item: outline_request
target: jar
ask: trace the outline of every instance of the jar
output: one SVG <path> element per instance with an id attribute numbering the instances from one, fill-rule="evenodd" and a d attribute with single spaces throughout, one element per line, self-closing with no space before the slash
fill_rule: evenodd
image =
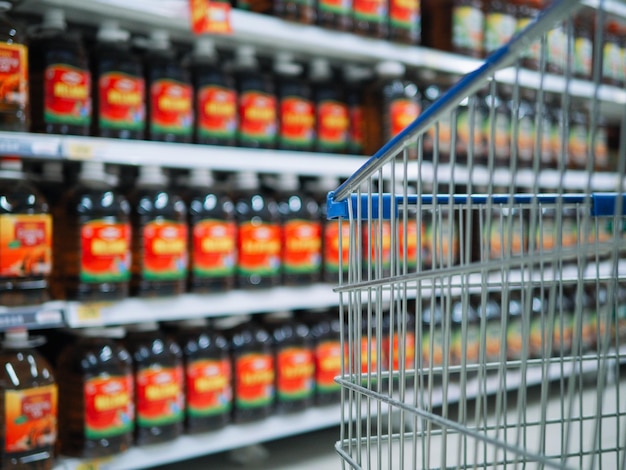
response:
<path id="1" fill-rule="evenodd" d="M 451 113 L 447 113 L 437 121 L 437 125 L 432 125 L 423 135 L 423 158 L 427 161 L 433 161 L 437 156 L 437 161 L 443 163 L 448 162 L 450 158 L 452 138 L 452 117 Z M 437 74 L 433 71 L 421 71 L 420 79 L 422 92 L 422 108 L 424 111 L 440 98 L 449 88 L 452 82 L 450 76 Z"/>
<path id="2" fill-rule="evenodd" d="M 426 45 L 437 49 L 454 52 L 459 54 L 478 58 L 482 56 L 484 31 L 484 17 L 483 0 L 422 0 L 424 11 L 424 37 Z"/>
<path id="3" fill-rule="evenodd" d="M 616 86 L 621 86 L 624 81 L 624 66 L 622 42 L 620 35 L 620 26 L 618 22 L 614 20 L 609 20 L 606 24 L 603 38 L 602 51 L 602 60 L 601 79 L 604 84 Z"/>
<path id="4" fill-rule="evenodd" d="M 528 26 L 539 14 L 543 8 L 546 0 L 520 0 L 518 10 L 516 33 L 520 32 Z M 537 39 L 521 55 L 522 58 L 521 63 L 523 67 L 533 70 L 539 70 L 541 57 L 541 40 Z"/>
<path id="5" fill-rule="evenodd" d="M 515 3 L 509 0 L 486 0 L 485 27 L 483 48 L 485 55 L 489 55 L 501 46 L 507 43 L 511 38 L 515 32 L 517 24 L 517 17 L 516 19 L 517 9 Z"/>
<path id="6" fill-rule="evenodd" d="M 582 103 L 572 102 L 570 105 L 570 115 L 568 139 L 567 146 L 568 158 L 567 167 L 570 169 L 584 169 L 587 167 L 588 149 L 589 125 L 589 118 L 587 112 Z"/>
<path id="7" fill-rule="evenodd" d="M 520 98 L 518 110 L 513 110 L 513 113 L 517 112 L 517 159 L 518 167 L 525 167 L 529 168 L 533 167 L 533 161 L 535 156 L 536 126 L 536 116 L 535 109 L 536 91 L 528 89 L 520 89 Z M 511 131 L 511 137 L 514 138 L 513 133 L 515 123 L 512 124 Z"/>
<path id="8" fill-rule="evenodd" d="M 548 72 L 561 75 L 565 73 L 566 65 L 568 58 L 568 49 L 567 27 L 566 23 L 560 23 L 547 33 L 547 56 L 546 58 L 547 64 L 546 68 Z"/>
<path id="9" fill-rule="evenodd" d="M 487 151 L 487 162 L 493 158 L 493 162 L 494 166 L 508 168 L 510 164 L 511 142 L 510 130 L 511 128 L 511 112 L 507 104 L 508 97 L 502 92 L 509 89 L 496 88 L 494 93 L 490 86 L 490 91 L 483 97 L 484 127 L 483 135 L 485 136 Z"/>
<path id="10" fill-rule="evenodd" d="M 594 31 L 595 15 L 591 14 L 589 10 L 585 9 L 578 13 L 573 22 L 573 30 L 574 34 L 573 43 L 572 72 L 574 77 L 586 80 L 592 80 L 593 62 L 593 48 Z"/>

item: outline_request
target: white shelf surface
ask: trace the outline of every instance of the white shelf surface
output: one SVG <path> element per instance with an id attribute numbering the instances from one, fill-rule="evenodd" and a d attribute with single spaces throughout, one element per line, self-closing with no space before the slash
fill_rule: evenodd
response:
<path id="1" fill-rule="evenodd" d="M 66 302 L 58 301 L 51 301 L 40 305 L 17 307 L 8 307 L 0 306 L 0 331 L 15 327 L 25 327 L 29 329 L 34 329 L 55 328 L 64 326 L 64 313 L 66 309 Z"/>

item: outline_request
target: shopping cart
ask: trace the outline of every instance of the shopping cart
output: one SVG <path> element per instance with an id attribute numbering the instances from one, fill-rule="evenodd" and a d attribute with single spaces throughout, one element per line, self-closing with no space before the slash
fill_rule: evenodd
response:
<path id="1" fill-rule="evenodd" d="M 565 0 L 555 3 L 512 41 L 494 53 L 479 69 L 464 78 L 329 196 L 328 216 L 349 225 L 347 272 L 339 278 L 341 333 L 346 356 L 338 382 L 342 385 L 343 405 L 341 433 L 336 448 L 345 467 L 372 469 L 429 468 L 626 468 L 626 375 L 620 366 L 626 362 L 626 276 L 620 263 L 625 251 L 623 186 L 626 161 L 626 106 L 621 105 L 621 143 L 613 176 L 604 182 L 605 193 L 596 193 L 597 177 L 593 172 L 601 129 L 601 99 L 624 100 L 614 89 L 601 86 L 602 26 L 612 2 L 595 2 L 596 23 L 593 82 L 583 84 L 572 77 L 573 16 L 582 2 Z M 496 95 L 499 80 L 511 86 L 509 158 L 504 169 L 498 165 L 495 106 L 482 116 L 479 98 Z M 572 94 L 583 85 L 588 89 L 589 128 L 582 172 L 568 170 L 574 124 Z M 462 156 L 453 140 L 445 162 L 440 147 L 440 124 L 457 122 L 461 101 L 469 111 L 469 145 Z M 567 42 L 568 59 L 563 76 L 557 77 L 546 72 L 547 38 L 556 26 Z M 534 80 L 532 156 L 523 156 L 520 137 L 525 93 L 522 85 Z M 557 95 L 562 111 L 555 130 L 546 129 L 547 90 Z M 530 73 L 519 66 L 529 47 L 539 51 L 540 72 Z M 556 141 L 553 170 L 543 170 L 546 149 Z"/>

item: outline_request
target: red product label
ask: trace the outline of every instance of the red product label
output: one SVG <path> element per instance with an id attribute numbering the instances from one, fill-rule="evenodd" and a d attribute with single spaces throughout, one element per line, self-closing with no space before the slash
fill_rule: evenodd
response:
<path id="1" fill-rule="evenodd" d="M 44 118 L 47 123 L 53 123 L 82 126 L 91 123 L 91 77 L 88 71 L 78 68 L 61 64 L 56 64 L 46 67 L 44 78 Z"/>
<path id="2" fill-rule="evenodd" d="M 314 106 L 310 101 L 297 97 L 287 97 L 281 100 L 280 107 L 280 131 L 279 136 L 281 143 L 300 145 L 310 145 L 313 141 L 315 125 L 315 119 Z"/>
<path id="3" fill-rule="evenodd" d="M 145 121 L 145 82 L 142 78 L 118 72 L 108 72 L 101 76 L 98 83 L 99 93 L 99 124 L 102 128 L 125 129 L 138 131 L 143 129 Z"/>
<path id="4" fill-rule="evenodd" d="M 349 114 L 347 106 L 343 103 L 334 101 L 323 101 L 318 104 L 317 111 L 317 134 L 319 145 L 323 148 L 334 149 L 346 145 L 349 131 Z"/>
<path id="5" fill-rule="evenodd" d="M 233 222 L 218 220 L 202 220 L 194 225 L 192 234 L 193 238 L 192 245 L 192 268 L 194 275 L 201 277 L 216 277 L 225 276 L 233 273 L 235 268 L 236 254 L 236 224 Z"/>
<path id="6" fill-rule="evenodd" d="M 283 250 L 283 268 L 286 273 L 309 273 L 318 271 L 321 264 L 321 223 L 304 220 L 289 220 L 283 226 L 283 238 L 282 242 Z"/>
<path id="7" fill-rule="evenodd" d="M 389 13 L 391 26 L 412 30 L 416 28 L 418 24 L 418 19 L 420 15 L 420 7 L 419 0 L 390 0 L 390 9 Z"/>
<path id="8" fill-rule="evenodd" d="M 404 370 L 413 368 L 415 357 L 415 336 L 413 332 L 407 331 L 405 335 L 400 340 L 400 335 L 397 333 L 393 335 L 393 343 L 392 345 L 389 335 L 385 336 L 382 345 L 382 350 L 385 356 L 388 356 L 390 352 L 390 347 L 392 347 L 392 358 L 386 357 L 386 361 L 385 367 L 389 367 L 391 363 L 394 371 L 400 370 L 401 357 L 400 342 L 401 340 L 403 345 L 404 366 Z"/>
<path id="9" fill-rule="evenodd" d="M 407 99 L 395 99 L 390 105 L 390 126 L 391 138 L 397 135 L 420 115 L 420 108 L 419 104 Z"/>
<path id="10" fill-rule="evenodd" d="M 252 408 L 268 406 L 273 402 L 274 396 L 274 386 L 275 374 L 274 361 L 272 356 L 267 354 L 249 353 L 236 358 L 235 363 L 235 402 L 237 407 L 242 408 Z"/>
<path id="11" fill-rule="evenodd" d="M 232 28 L 230 18 L 231 4 L 226 2 L 206 0 L 190 0 L 191 20 L 192 32 L 197 35 L 205 34 L 209 33 L 214 34 L 231 34 Z"/>
<path id="12" fill-rule="evenodd" d="M 139 370 L 136 375 L 137 393 L 137 425 L 144 427 L 158 426 L 174 423 L 183 419 L 184 402 L 183 385 L 183 368 L 180 366 L 172 368 L 155 366 Z"/>
<path id="13" fill-rule="evenodd" d="M 132 375 L 122 376 L 111 376 L 106 373 L 97 377 L 87 380 L 84 386 L 85 408 L 85 438 L 90 439 L 100 439 L 132 432 L 134 423 L 133 386 Z"/>
<path id="14" fill-rule="evenodd" d="M 372 337 L 368 343 L 368 339 L 366 335 L 363 335 L 361 342 L 361 372 L 366 375 L 368 372 L 375 373 L 377 369 L 378 361 L 376 339 Z M 357 371 L 356 366 L 353 370 Z"/>
<path id="15" fill-rule="evenodd" d="M 267 143 L 273 142 L 276 136 L 277 128 L 277 120 L 276 101 L 274 97 L 266 93 L 254 91 L 248 91 L 241 94 L 239 100 L 239 115 L 240 121 L 239 136 L 242 141 L 251 140 Z"/>
<path id="16" fill-rule="evenodd" d="M 350 145 L 357 151 L 361 151 L 364 145 L 364 114 L 362 106 L 352 106 L 349 111 L 350 119 L 349 137 Z"/>
<path id="17" fill-rule="evenodd" d="M 172 133 L 180 135 L 188 135 L 192 133 L 193 117 L 193 112 L 192 101 L 193 91 L 190 85 L 175 80 L 167 79 L 154 80 L 150 88 L 151 111 L 150 122 L 150 129 L 152 133 Z"/>
<path id="18" fill-rule="evenodd" d="M 350 228 L 348 220 L 339 222 L 328 222 L 324 227 L 324 255 L 323 257 L 326 270 L 332 272 L 338 272 L 340 268 L 340 260 L 343 271 L 347 271 L 348 267 L 350 236 Z"/>
<path id="19" fill-rule="evenodd" d="M 34 215 L 0 215 L 0 277 L 15 277 L 44 276 L 50 274 L 52 261 L 51 246 L 52 221 L 51 216 L 46 214 Z"/>
<path id="20" fill-rule="evenodd" d="M 407 220 L 406 225 L 406 239 L 405 241 L 404 229 L 400 227 L 399 247 L 399 251 L 401 259 L 404 259 L 405 253 L 406 251 L 407 266 L 414 268 L 419 264 L 420 258 L 420 253 L 418 249 L 418 235 L 419 229 L 417 220 Z M 421 232 L 421 243 L 423 246 L 426 240 L 425 232 L 426 234 L 425 224 L 421 224 L 422 229 Z"/>
<path id="21" fill-rule="evenodd" d="M 320 0 L 318 4 L 319 10 L 322 12 L 326 12 L 338 14 L 346 14 L 349 12 L 352 2 L 349 0 Z"/>
<path id="22" fill-rule="evenodd" d="M 246 274 L 269 275 L 273 275 L 278 273 L 280 268 L 281 242 L 281 229 L 279 225 L 270 223 L 258 222 L 248 222 L 240 225 L 238 235 L 238 268 L 240 272 Z"/>
<path id="23" fill-rule="evenodd" d="M 377 221 L 372 224 L 371 231 L 371 257 L 372 263 L 377 265 L 379 264 L 384 267 L 388 267 L 391 263 L 391 246 L 392 240 L 391 223 L 387 221 L 381 222 Z M 367 228 L 366 226 L 363 235 L 364 261 L 367 262 L 367 250 L 370 238 L 366 232 Z"/>
<path id="24" fill-rule="evenodd" d="M 28 101 L 28 51 L 26 46 L 19 44 L 9 44 L 5 43 L 0 45 L 0 83 L 2 86 L 0 89 L 0 103 L 13 106 L 17 105 L 23 107 L 27 105 Z"/>
<path id="25" fill-rule="evenodd" d="M 32 452 L 39 448 L 47 446 L 53 446 L 56 440 L 57 428 L 57 385 L 47 385 L 35 388 L 19 390 L 8 390 L 4 392 L 4 405 L 5 449 L 6 453 L 19 452 Z"/>
<path id="26" fill-rule="evenodd" d="M 237 96 L 234 90 L 214 85 L 206 85 L 199 89 L 197 93 L 197 104 L 198 114 L 197 118 L 198 134 L 199 137 L 219 138 L 234 138 L 237 127 Z"/>
<path id="27" fill-rule="evenodd" d="M 279 399 L 288 400 L 293 400 L 305 398 L 312 394 L 314 389 L 314 383 L 315 365 L 313 351 L 299 347 L 289 347 L 279 351 L 277 355 L 277 392 Z"/>
<path id="28" fill-rule="evenodd" d="M 143 232 L 144 255 L 143 264 L 143 275 L 146 280 L 153 280 L 180 279 L 185 277 L 187 270 L 187 226 L 183 223 L 164 221 L 154 221 L 145 225 Z"/>
<path id="29" fill-rule="evenodd" d="M 353 5 L 354 16 L 357 20 L 361 20 L 378 23 L 382 23 L 385 22 L 387 15 L 387 3 L 383 0 L 354 0 Z"/>
<path id="30" fill-rule="evenodd" d="M 228 359 L 217 360 L 212 359 L 194 361 L 187 365 L 186 370 L 187 398 L 187 413 L 192 417 L 212 416 L 230 411 L 232 398 L 231 375 L 231 365 Z"/>
<path id="31" fill-rule="evenodd" d="M 80 279 L 84 282 L 117 282 L 128 281 L 130 277 L 130 268 L 131 256 L 130 247 L 131 229 L 129 224 L 100 221 L 91 221 L 84 224 L 81 230 L 81 243 L 82 249 Z"/>
<path id="32" fill-rule="evenodd" d="M 318 390 L 325 392 L 336 391 L 340 389 L 340 385 L 335 382 L 334 378 L 340 375 L 341 371 L 341 364 L 342 358 L 341 349 L 341 345 L 339 341 L 329 341 L 320 342 L 315 349 L 316 373 L 316 386 Z"/>

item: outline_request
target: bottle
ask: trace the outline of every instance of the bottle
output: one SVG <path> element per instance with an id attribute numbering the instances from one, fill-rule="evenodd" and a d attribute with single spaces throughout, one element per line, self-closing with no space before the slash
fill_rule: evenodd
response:
<path id="1" fill-rule="evenodd" d="M 484 21 L 484 0 L 424 0 L 424 26 L 428 28 L 429 45 L 434 48 L 454 52 L 458 54 L 479 58 L 483 55 Z"/>
<path id="2" fill-rule="evenodd" d="M 517 290 L 509 292 L 508 305 L 503 302 L 501 303 L 503 318 L 508 315 L 507 334 L 506 338 L 507 360 L 512 361 L 518 361 L 523 358 L 524 348 L 528 348 L 527 342 L 528 336 L 525 318 L 526 312 L 524 308 L 524 302 L 527 297 L 523 291 Z"/>
<path id="3" fill-rule="evenodd" d="M 423 136 L 423 158 L 428 161 L 434 161 L 435 157 L 439 163 L 444 163 L 449 161 L 452 148 L 452 113 L 445 113 L 439 120 L 437 126 L 431 126 Z M 421 71 L 421 75 L 420 82 L 424 85 L 422 96 L 421 108 L 425 111 L 445 93 L 452 83 L 450 76 L 438 74 L 430 70 L 426 69 Z"/>
<path id="4" fill-rule="evenodd" d="M 412 45 L 420 44 L 421 40 L 421 27 L 420 4 L 420 0 L 389 0 L 389 22 L 388 26 L 389 34 L 389 40 Z"/>
<path id="5" fill-rule="evenodd" d="M 194 142 L 201 144 L 231 146 L 235 145 L 238 120 L 237 111 L 237 94 L 233 78 L 220 66 L 218 56 L 213 41 L 206 37 L 196 38 L 193 51 L 189 58 L 189 67 L 191 71 L 194 90 L 194 111 L 195 115 L 194 136 Z"/>
<path id="6" fill-rule="evenodd" d="M 353 20 L 353 31 L 357 34 L 372 38 L 376 38 L 383 39 L 388 37 L 388 28 L 389 14 L 387 1 L 381 0 L 353 0 L 352 10 Z"/>
<path id="7" fill-rule="evenodd" d="M 342 91 L 333 79 L 333 74 L 329 62 L 325 59 L 316 59 L 311 62 L 309 73 L 310 81 L 312 85 L 315 104 L 316 140 L 315 148 L 317 152 L 344 153 L 347 149 L 349 126 L 349 111 Z"/>
<path id="8" fill-rule="evenodd" d="M 282 252 L 281 259 L 283 278 L 283 285 L 307 285 L 319 282 L 321 274 L 322 256 L 321 252 L 322 242 L 322 227 L 319 215 L 319 206 L 315 199 L 306 193 L 301 192 L 298 177 L 293 174 L 284 173 L 278 176 L 274 184 L 277 191 L 277 200 L 282 222 L 281 239 Z"/>
<path id="9" fill-rule="evenodd" d="M 60 451 L 63 455 L 91 459 L 115 455 L 128 449 L 132 443 L 135 418 L 134 391 L 132 360 L 129 352 L 118 342 L 125 334 L 124 328 L 87 328 L 75 331 L 79 338 L 64 348 L 57 360 L 57 368 L 59 392 L 59 431 Z"/>
<path id="10" fill-rule="evenodd" d="M 532 168 L 535 155 L 535 144 L 537 135 L 536 130 L 536 113 L 535 109 L 536 95 L 536 91 L 529 89 L 520 89 L 520 101 L 517 109 L 512 109 L 513 115 L 517 112 L 517 159 L 518 167 Z M 513 134 L 513 126 L 510 133 Z"/>
<path id="11" fill-rule="evenodd" d="M 189 292 L 222 292 L 234 288 L 237 253 L 237 228 L 235 220 L 235 209 L 234 204 L 230 197 L 216 188 L 216 183 L 210 170 L 197 168 L 191 170 L 191 175 L 188 185 L 187 204 L 189 209 L 190 253 Z"/>
<path id="12" fill-rule="evenodd" d="M 236 219 L 238 223 L 238 241 L 237 245 L 238 259 L 236 274 L 238 287 L 245 288 L 263 288 L 276 286 L 280 283 L 281 263 L 281 233 L 280 216 L 277 203 L 261 191 L 257 175 L 249 172 L 237 173 L 236 184 L 237 195 L 235 201 Z"/>
<path id="13" fill-rule="evenodd" d="M 184 378 L 183 356 L 180 346 L 160 332 L 156 322 L 146 322 L 130 325 L 124 343 L 133 358 L 133 373 L 135 388 L 136 421 L 135 426 L 135 444 L 140 446 L 173 440 L 182 433 L 185 413 Z"/>
<path id="14" fill-rule="evenodd" d="M 236 55 L 234 65 L 234 73 L 237 85 L 238 96 L 239 127 L 237 132 L 238 144 L 243 147 L 264 148 L 274 148 L 276 144 L 277 132 L 277 104 L 273 86 L 271 82 L 262 72 L 255 54 L 255 49 L 250 46 L 239 46 L 236 50 Z"/>
<path id="15" fill-rule="evenodd" d="M 7 15 L 13 4 L 8 1 L 0 3 L 0 27 L 4 32 L 0 40 L 0 49 L 3 58 L 0 62 L 0 84 L 2 88 L 0 95 L 0 131 L 18 131 L 25 132 L 29 130 L 30 122 L 30 111 L 28 91 L 28 50 L 23 36 L 18 25 L 14 24 L 13 19 Z"/>
<path id="16" fill-rule="evenodd" d="M 149 165 L 141 167 L 135 189 L 129 198 L 132 209 L 132 267 L 131 292 L 141 297 L 178 295 L 184 292 L 188 266 L 188 242 L 187 209 L 182 197 L 168 191 L 167 186 L 168 179 L 161 168 Z"/>
<path id="17" fill-rule="evenodd" d="M 302 73 L 302 65 L 293 62 L 293 55 L 288 53 L 279 53 L 275 58 L 273 68 L 276 79 L 276 90 L 279 114 L 278 112 L 278 148 L 284 150 L 292 150 L 311 151 L 314 143 L 315 125 L 315 110 L 312 100 L 310 87 L 300 77 Z"/>
<path id="18" fill-rule="evenodd" d="M 39 192 L 25 180 L 20 159 L 3 157 L 0 161 L 0 198 L 3 202 L 0 206 L 0 252 L 2 256 L 0 260 L 0 305 L 6 306 L 31 305 L 40 303 L 48 299 L 48 288 L 52 265 L 52 219 L 47 202 Z"/>
<path id="19" fill-rule="evenodd" d="M 553 355 L 558 357 L 562 357 L 570 355 L 572 350 L 575 322 L 574 314 L 575 310 L 575 304 L 572 297 L 573 293 L 572 289 L 564 289 L 563 286 L 557 286 L 555 293 L 555 311 L 554 316 L 552 345 Z M 545 302 L 549 302 L 548 297 Z"/>
<path id="20" fill-rule="evenodd" d="M 581 10 L 575 17 L 573 21 L 574 28 L 572 67 L 572 72 L 575 77 L 584 80 L 592 80 L 594 45 L 593 47 L 595 16 L 589 14 L 589 10 Z"/>
<path id="21" fill-rule="evenodd" d="M 50 9 L 45 12 L 42 24 L 38 26 L 29 39 L 29 85 L 32 125 L 32 131 L 50 134 L 62 134 L 89 135 L 92 116 L 91 77 L 81 37 L 76 32 L 68 32 L 63 11 L 58 9 Z"/>
<path id="22" fill-rule="evenodd" d="M 422 367 L 427 370 L 443 366 L 445 360 L 449 360 L 443 356 L 449 353 L 444 350 L 443 319 L 443 307 L 441 298 L 437 297 L 423 301 L 421 322 L 422 321 L 421 355 Z M 429 380 L 434 379 L 439 382 L 441 373 L 429 371 Z"/>
<path id="23" fill-rule="evenodd" d="M 485 320 L 485 343 L 480 347 L 484 349 L 484 359 L 486 363 L 499 363 L 502 351 L 505 346 L 502 341 L 503 315 L 502 317 L 501 298 L 490 293 L 483 304 L 481 296 L 477 296 L 475 302 L 478 318 L 482 320 L 483 316 Z"/>
<path id="24" fill-rule="evenodd" d="M 465 300 L 468 305 L 464 305 L 464 300 L 460 297 L 453 297 L 452 299 L 443 301 L 444 308 L 450 308 L 450 323 L 452 331 L 450 342 L 450 363 L 458 366 L 479 364 L 481 352 L 481 326 L 478 308 L 480 308 L 479 297 L 471 297 Z M 449 320 L 443 319 L 445 329 L 445 324 Z M 465 322 L 465 334 L 463 325 Z"/>
<path id="25" fill-rule="evenodd" d="M 567 166 L 570 169 L 587 169 L 588 147 L 588 138 L 590 137 L 589 128 L 589 118 L 586 110 L 581 102 L 570 102 L 570 118 L 567 141 L 567 153 L 568 157 Z"/>
<path id="26" fill-rule="evenodd" d="M 83 301 L 112 300 L 122 299 L 128 296 L 130 279 L 131 255 L 130 205 L 126 198 L 114 190 L 108 183 L 109 176 L 105 171 L 104 163 L 99 162 L 84 162 L 79 175 L 78 184 L 67 192 L 62 202 L 62 207 L 55 228 L 55 237 L 59 242 L 57 255 L 59 259 L 55 266 L 55 282 L 63 286 L 64 298 Z"/>
<path id="27" fill-rule="evenodd" d="M 517 19 L 516 17 L 517 9 L 514 1 L 508 0 L 486 0 L 486 12 L 484 16 L 484 25 L 485 29 L 484 34 L 483 50 L 485 55 L 489 55 L 497 49 L 508 42 L 515 33 L 517 25 Z"/>
<path id="28" fill-rule="evenodd" d="M 171 142 L 192 143 L 194 118 L 193 107 L 193 89 L 188 71 L 181 65 L 171 44 L 168 33 L 162 30 L 153 30 L 147 43 L 148 48 L 144 56 L 144 68 L 146 77 L 147 99 L 146 135 L 149 140 Z"/>
<path id="29" fill-rule="evenodd" d="M 290 21 L 292 21 L 304 24 L 315 24 L 317 13 L 315 0 L 274 0 L 273 10 L 274 16 Z"/>
<path id="30" fill-rule="evenodd" d="M 275 379 L 276 399 L 276 412 L 281 413 L 286 413 L 305 410 L 313 404 L 315 388 L 315 370 L 314 347 L 309 328 L 305 323 L 295 320 L 291 312 L 277 312 L 264 315 L 263 322 L 273 339 L 276 371 Z"/>
<path id="31" fill-rule="evenodd" d="M 517 24 L 515 34 L 519 33 L 527 27 L 532 21 L 536 19 L 539 14 L 545 6 L 546 0 L 520 0 L 518 10 Z M 533 70 L 539 70 L 541 65 L 541 40 L 537 39 L 529 45 L 527 49 L 523 51 L 521 57 L 522 57 L 521 64 L 524 67 Z"/>
<path id="32" fill-rule="evenodd" d="M 603 116 L 599 115 L 596 120 L 596 126 L 595 131 L 590 128 L 590 135 L 589 139 L 590 145 L 593 145 L 593 152 L 592 154 L 595 171 L 610 171 L 609 142 L 609 131 L 607 121 Z"/>
<path id="33" fill-rule="evenodd" d="M 93 89 L 94 105 L 93 132 L 95 136 L 128 139 L 143 139 L 145 127 L 145 104 L 146 98 L 145 83 L 141 61 L 131 52 L 129 43 L 130 32 L 120 29 L 117 21 L 107 20 L 100 25 L 97 36 L 98 41 L 94 49 L 92 57 Z"/>
<path id="34" fill-rule="evenodd" d="M 506 89 L 495 89 L 495 93 L 490 90 L 484 97 L 484 115 L 483 122 L 485 127 L 483 133 L 485 137 L 486 147 L 486 158 L 484 163 L 488 163 L 493 160 L 493 166 L 500 167 L 509 168 L 510 164 L 511 150 L 511 111 L 507 105 L 508 98 L 505 94 Z"/>
<path id="35" fill-rule="evenodd" d="M 567 25 L 564 23 L 558 23 L 554 28 L 547 33 L 547 56 L 546 58 L 547 64 L 546 68 L 548 72 L 556 74 L 564 74 L 567 65 L 568 57 L 568 48 Z"/>
<path id="36" fill-rule="evenodd" d="M 345 97 L 349 115 L 349 128 L 347 150 L 347 154 L 358 155 L 362 155 L 364 152 L 365 138 L 364 134 L 365 130 L 364 115 L 364 101 L 365 83 L 373 77 L 373 71 L 369 68 L 362 67 L 350 64 L 344 67 L 342 71 L 345 84 L 346 84 Z"/>
<path id="37" fill-rule="evenodd" d="M 3 366 L 0 376 L 0 401 L 3 411 L 1 433 L 3 444 L 0 464 L 3 469 L 14 469 L 51 470 L 53 466 L 54 450 L 57 434 L 57 410 L 58 390 L 52 370 L 48 362 L 34 348 L 46 341 L 41 337 L 30 338 L 25 327 L 6 330 L 0 353 Z"/>
<path id="38" fill-rule="evenodd" d="M 272 347 L 272 338 L 265 328 L 254 322 L 249 314 L 239 316 L 222 318 L 214 320 L 214 327 L 219 331 L 229 340 L 233 364 L 233 419 L 234 423 L 244 423 L 263 419 L 271 415 L 275 397 L 275 365 Z"/>
<path id="39" fill-rule="evenodd" d="M 308 311 L 305 320 L 309 326 L 314 346 L 315 372 L 315 405 L 322 406 L 339 403 L 341 398 L 341 386 L 335 382 L 334 378 L 341 375 L 342 369 L 342 362 L 345 356 L 342 352 L 341 339 L 341 324 L 337 313 L 323 309 Z"/>
<path id="40" fill-rule="evenodd" d="M 511 204 L 507 202 L 503 204 L 492 204 L 490 217 L 485 210 L 482 216 L 482 220 L 475 219 L 476 225 L 481 227 L 482 235 L 481 247 L 474 247 L 479 254 L 482 248 L 486 251 L 475 261 L 500 260 L 523 256 L 528 252 L 529 225 L 528 220 L 530 211 L 521 207 L 517 204 Z M 493 193 L 500 196 L 508 194 L 510 188 L 494 186 Z M 487 193 L 486 188 L 479 188 L 478 193 Z"/>
<path id="41" fill-rule="evenodd" d="M 186 432 L 192 434 L 217 430 L 222 428 L 229 423 L 232 410 L 232 365 L 230 357 L 228 340 L 219 332 L 209 329 L 207 319 L 195 319 L 179 322 L 175 340 L 181 345 L 184 360 L 186 393 L 186 403 L 185 426 Z"/>
<path id="42" fill-rule="evenodd" d="M 606 23 L 603 36 L 601 64 L 602 64 L 601 73 L 601 79 L 604 84 L 621 87 L 624 79 L 623 62 L 621 55 L 621 49 L 620 26 L 618 22 L 613 19 L 609 19 Z"/>
<path id="43" fill-rule="evenodd" d="M 353 0 L 318 0 L 317 5 L 317 24 L 322 27 L 346 32 L 352 30 L 352 8 Z"/>
<path id="44" fill-rule="evenodd" d="M 472 162 L 480 161 L 484 161 L 484 154 L 485 150 L 484 141 L 484 131 L 485 125 L 482 120 L 484 116 L 480 109 L 480 99 L 478 95 L 474 94 L 463 99 L 457 107 L 456 114 L 456 143 L 455 162 L 458 164 L 468 164 L 471 155 Z M 455 76 L 454 81 L 457 81 Z"/>
<path id="45" fill-rule="evenodd" d="M 377 80 L 371 84 L 366 95 L 366 154 L 373 154 L 385 143 L 397 135 L 407 126 L 417 118 L 421 111 L 421 98 L 419 90 L 416 84 L 404 78 L 406 70 L 404 65 L 398 62 L 386 61 L 376 64 L 376 70 Z M 410 158 L 416 158 L 417 149 L 412 145 L 407 151 Z"/>
<path id="46" fill-rule="evenodd" d="M 412 385 L 415 379 L 408 374 L 404 375 L 404 371 L 416 368 L 415 359 L 415 348 L 416 344 L 415 325 L 415 315 L 411 312 L 416 310 L 411 302 L 408 307 L 406 314 L 404 318 L 401 312 L 395 310 L 390 311 L 388 306 L 386 309 L 386 313 L 383 317 L 382 364 L 383 369 L 394 372 L 401 372 L 405 378 L 406 385 Z M 392 380 L 397 383 L 398 379 Z"/>
<path id="47" fill-rule="evenodd" d="M 548 304 L 546 306 L 544 292 L 537 288 L 531 294 L 529 344 L 529 349 L 528 358 L 541 359 L 550 358 L 552 351 L 548 351 L 547 344 L 548 339 L 547 330 Z"/>

